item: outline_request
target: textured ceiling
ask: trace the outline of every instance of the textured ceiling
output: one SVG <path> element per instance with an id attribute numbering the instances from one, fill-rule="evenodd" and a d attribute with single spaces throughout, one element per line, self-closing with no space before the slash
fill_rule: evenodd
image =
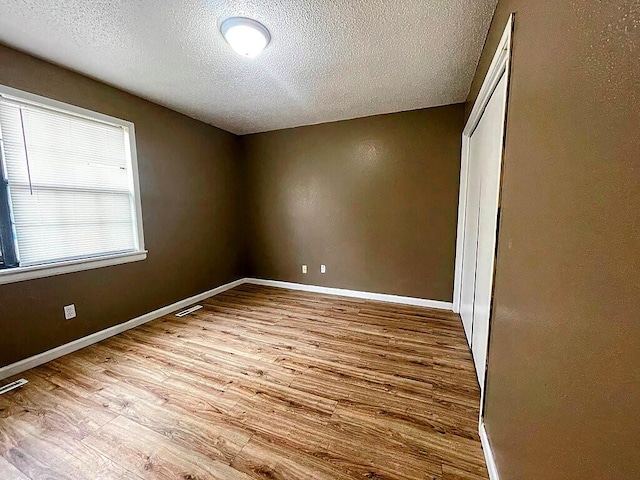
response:
<path id="1" fill-rule="evenodd" d="M 0 0 L 0 42 L 92 77 L 234 133 L 243 134 L 465 101 L 497 0 L 207 0 L 65 0 Z M 273 40 L 261 56 L 252 60 L 235 55 L 219 33 L 219 23 L 229 16 L 249 16 L 267 25 Z"/>

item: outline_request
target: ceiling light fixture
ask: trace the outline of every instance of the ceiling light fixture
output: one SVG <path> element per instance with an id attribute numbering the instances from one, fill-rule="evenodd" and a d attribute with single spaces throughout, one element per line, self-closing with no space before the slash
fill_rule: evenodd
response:
<path id="1" fill-rule="evenodd" d="M 269 43 L 271 39 L 270 33 L 266 27 L 257 21 L 248 18 L 238 17 L 233 17 L 225 20 L 221 25 L 221 33 L 234 51 L 243 56 L 253 58 L 260 54 Z"/>

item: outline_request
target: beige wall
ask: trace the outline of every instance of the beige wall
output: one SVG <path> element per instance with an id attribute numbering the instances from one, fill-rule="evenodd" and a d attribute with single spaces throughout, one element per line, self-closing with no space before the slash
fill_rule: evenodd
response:
<path id="1" fill-rule="evenodd" d="M 249 242 L 252 262 L 248 269 L 252 275 L 263 278 L 451 301 L 455 244 L 461 134 L 465 106 L 455 105 L 283 130 L 242 137 L 249 185 Z M 301 274 L 301 264 L 309 264 L 309 274 Z M 327 274 L 319 274 L 321 263 L 327 264 Z"/>
<path id="2" fill-rule="evenodd" d="M 485 421 L 502 480 L 640 479 L 640 278 L 640 11 L 636 1 L 500 0 L 470 97 L 469 110 L 485 74 L 510 12 L 516 11 L 512 79 L 508 116 L 502 209 L 495 290 L 495 313 L 491 331 Z"/>
<path id="3" fill-rule="evenodd" d="M 0 45 L 0 83 L 135 122 L 146 246 L 150 252 L 146 261 L 0 286 L 0 367 L 124 321 L 243 276 L 239 231 L 241 191 L 239 186 L 238 139 L 233 135 L 66 70 Z M 64 321 L 63 305 L 76 303 L 78 319 Z"/>

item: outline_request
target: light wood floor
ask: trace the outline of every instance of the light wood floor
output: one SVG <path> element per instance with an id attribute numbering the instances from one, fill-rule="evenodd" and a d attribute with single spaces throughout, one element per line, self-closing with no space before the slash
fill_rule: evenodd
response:
<path id="1" fill-rule="evenodd" d="M 479 393 L 471 358 L 458 316 L 441 311 L 245 285 L 203 302 L 205 308 L 183 319 L 170 315 L 22 374 L 31 382 L 27 387 L 0 397 L 0 479 L 232 479 L 415 479 L 472 480 L 488 478 L 477 433 Z"/>

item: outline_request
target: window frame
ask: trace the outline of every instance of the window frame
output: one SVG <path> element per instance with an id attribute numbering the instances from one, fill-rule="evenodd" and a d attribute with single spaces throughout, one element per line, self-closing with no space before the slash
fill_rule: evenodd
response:
<path id="1" fill-rule="evenodd" d="M 39 106 L 96 121 L 122 127 L 128 139 L 128 160 L 131 171 L 130 185 L 133 192 L 133 206 L 132 219 L 134 224 L 135 246 L 135 251 L 121 253 L 97 255 L 80 259 L 53 262 L 23 267 L 9 267 L 0 269 L 0 285 L 5 284 L 104 267 L 138 261 L 145 260 L 148 252 L 145 248 L 142 211 L 134 124 L 128 121 L 24 91 L 0 84 L 0 97 L 4 97 L 11 101 Z"/>

